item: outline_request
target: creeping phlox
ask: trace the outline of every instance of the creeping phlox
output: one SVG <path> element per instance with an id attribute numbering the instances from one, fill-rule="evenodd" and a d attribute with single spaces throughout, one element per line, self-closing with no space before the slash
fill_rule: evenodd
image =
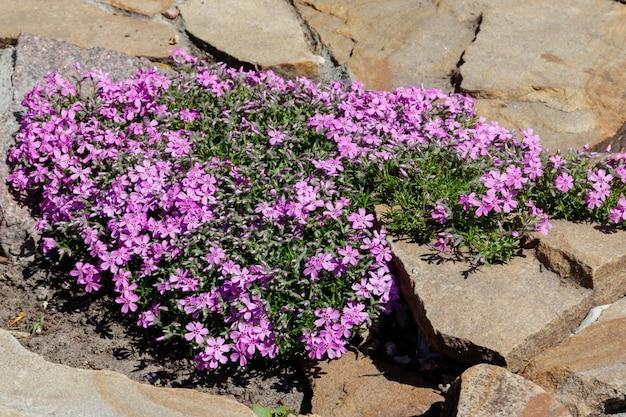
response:
<path id="1" fill-rule="evenodd" d="M 442 252 L 467 252 L 489 262 L 508 259 L 531 231 L 549 231 L 549 214 L 623 224 L 626 220 L 626 154 L 598 161 L 587 151 L 546 156 L 532 130 L 521 131 L 521 139 L 499 126 L 476 118 L 472 98 L 425 88 L 401 88 L 391 92 L 366 91 L 358 82 L 321 85 L 304 78 L 286 80 L 273 73 L 230 69 L 222 65 L 209 66 L 183 51 L 175 51 L 176 72 L 166 74 L 153 69 L 140 69 L 133 79 L 117 81 L 94 69 L 70 81 L 52 73 L 25 96 L 23 122 L 8 156 L 12 169 L 8 182 L 16 192 L 39 202 L 41 251 L 58 260 L 69 259 L 72 265 L 69 276 L 86 291 L 112 294 L 122 313 L 136 316 L 138 327 L 159 329 L 158 341 L 174 337 L 191 345 L 198 369 L 213 369 L 230 363 L 245 366 L 252 358 L 303 353 L 316 360 L 342 356 L 350 340 L 380 313 L 391 309 L 399 293 L 389 266 L 392 256 L 384 228 L 376 228 L 372 204 L 387 203 L 389 226 L 393 231 L 412 234 Z"/>

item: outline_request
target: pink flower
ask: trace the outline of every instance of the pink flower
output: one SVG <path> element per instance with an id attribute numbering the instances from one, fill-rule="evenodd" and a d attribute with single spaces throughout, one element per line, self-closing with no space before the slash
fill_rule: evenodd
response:
<path id="1" fill-rule="evenodd" d="M 360 258 L 359 251 L 350 245 L 346 245 L 345 249 L 339 248 L 337 253 L 342 256 L 341 263 L 344 265 L 348 265 L 357 266 L 359 258 Z"/>
<path id="2" fill-rule="evenodd" d="M 269 138 L 269 144 L 273 146 L 275 146 L 283 144 L 285 139 L 288 135 L 286 133 L 278 130 L 273 129 L 269 129 L 267 133 L 267 134 Z"/>
<path id="3" fill-rule="evenodd" d="M 228 362 L 228 356 L 225 355 L 231 351 L 231 345 L 225 343 L 225 339 L 221 337 L 209 337 L 206 341 L 206 347 L 196 358 L 196 363 L 199 369 L 216 369 L 220 364 L 224 364 Z"/>
<path id="4" fill-rule="evenodd" d="M 564 172 L 557 177 L 555 181 L 556 185 L 556 188 L 560 191 L 564 193 L 567 192 L 573 188 L 573 177 L 567 173 Z"/>
<path id="5" fill-rule="evenodd" d="M 444 224 L 447 220 L 449 216 L 448 214 L 448 210 L 444 206 L 440 204 L 436 204 L 435 208 L 431 213 L 431 218 L 440 224 Z"/>
<path id="6" fill-rule="evenodd" d="M 619 200 L 615 207 L 610 210 L 609 218 L 611 222 L 616 223 L 626 222 L 626 199 L 624 196 L 620 196 Z"/>
<path id="7" fill-rule="evenodd" d="M 361 230 L 369 228 L 373 226 L 374 215 L 367 214 L 365 208 L 360 208 L 358 211 L 353 213 L 348 217 L 348 221 L 352 222 L 352 228 L 356 230 Z"/>
<path id="8" fill-rule="evenodd" d="M 205 338 L 209 333 L 207 328 L 205 328 L 203 324 L 199 322 L 191 322 L 186 325 L 187 332 L 183 337 L 188 341 L 195 341 L 196 344 L 202 344 Z"/>

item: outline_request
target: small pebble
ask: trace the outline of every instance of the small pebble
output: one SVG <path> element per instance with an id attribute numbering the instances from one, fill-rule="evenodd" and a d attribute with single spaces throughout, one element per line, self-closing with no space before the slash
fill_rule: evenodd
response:
<path id="1" fill-rule="evenodd" d="M 162 16 L 163 16 L 168 19 L 172 20 L 179 16 L 180 12 L 178 8 L 174 6 L 167 9 L 161 12 Z"/>
<path id="2" fill-rule="evenodd" d="M 36 295 L 36 299 L 39 301 L 43 301 L 47 299 L 49 295 L 49 291 L 47 288 L 41 287 L 37 287 L 35 291 Z"/>

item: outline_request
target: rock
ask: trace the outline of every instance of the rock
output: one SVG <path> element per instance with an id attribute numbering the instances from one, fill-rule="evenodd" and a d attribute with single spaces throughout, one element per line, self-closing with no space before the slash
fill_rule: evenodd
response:
<path id="1" fill-rule="evenodd" d="M 20 256 L 28 256 L 33 252 L 36 235 L 34 228 L 34 221 L 26 208 L 16 202 L 5 181 L 9 174 L 9 168 L 6 161 L 9 148 L 14 142 L 13 137 L 19 126 L 12 113 L 13 107 L 13 87 L 11 81 L 14 73 L 13 56 L 15 52 L 13 48 L 6 48 L 0 54 L 0 179 L 0 227 L 0 252 L 12 260 Z"/>
<path id="2" fill-rule="evenodd" d="M 172 46 L 167 42 L 176 35 L 175 29 L 170 25 L 151 20 L 134 18 L 118 14 L 109 13 L 97 6 L 80 0 L 56 0 L 52 2 L 44 2 L 37 0 L 21 0 L 16 2 L 10 1 L 0 2 L 0 38 L 16 39 L 22 33 L 31 33 L 67 41 L 84 48 L 96 47 L 107 48 L 132 55 L 157 58 L 168 57 Z"/>
<path id="3" fill-rule="evenodd" d="M 422 332 L 434 348 L 448 355 L 470 363 L 487 362 L 504 366 L 515 372 L 522 368 L 530 358 L 548 346 L 556 344 L 573 331 L 590 308 L 592 301 L 592 290 L 578 287 L 570 281 L 561 279 L 553 272 L 543 269 L 541 264 L 533 256 L 515 257 L 506 265 L 490 265 L 468 274 L 468 264 L 464 262 L 437 262 L 435 257 L 431 262 L 433 251 L 403 239 L 389 237 L 401 290 Z"/>
<path id="4" fill-rule="evenodd" d="M 6 330 L 0 330 L 0 375 L 0 415 L 16 417 L 82 417 L 86 416 L 115 417 L 129 416 L 138 417 L 254 417 L 254 413 L 247 407 L 233 400 L 188 389 L 160 388 L 135 382 L 116 372 L 76 369 L 48 362 L 41 357 L 26 350 Z"/>
<path id="5" fill-rule="evenodd" d="M 348 351 L 342 358 L 324 363 L 319 363 L 318 368 L 308 368 L 312 387 L 312 413 L 327 417 L 407 417 L 421 415 L 432 408 L 436 408 L 443 399 L 439 394 L 414 375 L 393 366 L 374 362 L 368 357 Z"/>
<path id="6" fill-rule="evenodd" d="M 16 47 L 15 72 L 13 77 L 14 93 L 14 98 L 17 103 L 21 102 L 23 95 L 31 89 L 38 83 L 43 81 L 43 76 L 51 70 L 66 76 L 76 75 L 75 64 L 79 63 L 82 70 L 87 71 L 93 68 L 97 68 L 109 74 L 113 80 L 117 81 L 128 78 L 133 77 L 138 69 L 142 67 L 153 66 L 151 62 L 145 59 L 135 58 L 118 52 L 100 48 L 83 49 L 66 42 L 29 34 L 24 34 L 19 37 Z"/>
<path id="7" fill-rule="evenodd" d="M 0 114 L 4 114 L 11 109 L 12 99 L 12 81 L 11 81 L 13 73 L 13 58 L 14 48 L 8 48 L 0 50 Z"/>
<path id="8" fill-rule="evenodd" d="M 90 49 L 82 49 L 65 42 L 28 34 L 24 34 L 19 37 L 16 47 L 4 50 L 0 56 L 0 110 L 4 110 L 0 115 L 0 178 L 7 178 L 10 169 L 6 163 L 7 151 L 14 142 L 13 137 L 19 126 L 12 112 L 17 110 L 24 94 L 30 90 L 37 83 L 42 81 L 44 75 L 49 71 L 56 71 L 67 76 L 75 73 L 74 64 L 79 62 L 83 69 L 99 68 L 110 74 L 113 79 L 118 80 L 133 76 L 139 67 L 150 65 L 149 61 L 130 57 L 121 53 L 98 48 Z M 25 257 L 33 253 L 38 238 L 34 227 L 35 223 L 27 208 L 17 202 L 4 181 L 0 181 L 0 248 L 14 261 L 21 257 Z M 12 62 L 15 54 L 15 63 Z"/>
<path id="9" fill-rule="evenodd" d="M 563 403 L 567 405 L 575 416 L 599 415 L 603 413 L 612 415 L 626 410 L 626 298 L 622 298 L 603 312 L 597 321 L 557 346 L 537 356 L 524 371 L 524 376 L 532 380 L 554 394 Z"/>
<path id="10" fill-rule="evenodd" d="M 128 12 L 149 16 L 153 16 L 167 9 L 174 3 L 174 0 L 104 0 L 112 6 Z"/>
<path id="11" fill-rule="evenodd" d="M 599 231 L 597 225 L 589 223 L 575 223 L 558 220 L 552 222 L 553 227 L 549 234 L 538 238 L 537 256 L 546 267 L 565 278 L 571 279 L 588 288 L 593 288 L 596 303 L 611 303 L 626 294 L 626 232 L 621 231 L 610 233 Z"/>
<path id="12" fill-rule="evenodd" d="M 180 14 L 180 10 L 175 6 L 173 6 L 161 12 L 161 14 L 166 18 L 172 20 L 177 18 Z"/>
<path id="13" fill-rule="evenodd" d="M 523 2 L 483 0 L 479 6 L 482 12 L 482 21 L 476 39 L 465 51 L 464 63 L 460 68 L 462 79 L 461 88 L 480 98 L 477 103 L 479 114 L 498 121 L 511 128 L 532 128 L 542 136 L 544 144 L 553 150 L 596 144 L 614 135 L 626 121 L 626 73 L 623 69 L 626 65 L 626 8 L 614 1 L 598 2 L 560 0 L 550 1 L 532 0 Z"/>
<path id="14" fill-rule="evenodd" d="M 241 62 L 253 64 L 272 69 L 284 75 L 291 76 L 297 75 L 313 77 L 319 73 L 322 58 L 312 53 L 292 7 L 283 0 L 242 0 L 235 2 L 223 0 L 189 0 L 179 6 L 186 30 L 193 36 L 208 44 L 220 52 Z"/>
<path id="15" fill-rule="evenodd" d="M 453 87 L 451 81 L 463 51 L 473 39 L 479 13 L 459 13 L 442 1 L 389 0 L 384 2 L 365 2 L 354 0 L 338 2 L 330 0 L 295 0 L 295 5 L 304 19 L 319 35 L 323 44 L 329 48 L 337 62 L 346 66 L 353 77 L 364 82 L 366 87 L 377 89 L 391 89 L 399 86 L 423 84 L 428 87 L 439 87 L 450 91 Z"/>
<path id="16" fill-rule="evenodd" d="M 496 366 L 481 364 L 468 369 L 456 380 L 446 396 L 447 400 L 443 416 L 445 417 L 572 417 L 567 409 L 539 386 L 502 368 Z"/>

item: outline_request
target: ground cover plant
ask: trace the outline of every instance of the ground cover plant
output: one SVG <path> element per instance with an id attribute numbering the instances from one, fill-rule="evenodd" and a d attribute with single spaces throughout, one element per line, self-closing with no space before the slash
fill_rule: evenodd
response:
<path id="1" fill-rule="evenodd" d="M 388 265 L 392 256 L 384 229 L 377 227 L 372 210 L 377 203 L 389 206 L 385 222 L 394 233 L 406 234 L 440 252 L 459 254 L 479 262 L 507 261 L 533 231 L 549 232 L 549 216 L 592 220 L 621 227 L 626 221 L 626 153 L 600 159 L 586 151 L 547 155 L 530 129 L 517 134 L 476 117 L 471 97 L 411 86 L 390 92 L 366 91 L 358 82 L 321 84 L 305 79 L 285 80 L 270 72 L 236 70 L 222 65 L 209 66 L 182 51 L 176 52 L 177 72 L 161 73 L 155 69 L 139 71 L 134 79 L 116 82 L 94 69 L 69 81 L 53 73 L 24 97 L 25 115 L 8 158 L 13 170 L 7 181 L 23 197 L 37 201 L 42 252 L 57 262 L 71 264 L 68 276 L 86 291 L 113 294 L 122 313 L 136 315 L 138 327 L 157 330 L 160 339 L 179 338 L 187 342 L 199 369 L 212 369 L 229 364 L 244 366 L 253 358 L 305 354 L 313 359 L 336 358 L 346 351 L 348 342 L 380 313 L 392 308 L 398 291 Z"/>

